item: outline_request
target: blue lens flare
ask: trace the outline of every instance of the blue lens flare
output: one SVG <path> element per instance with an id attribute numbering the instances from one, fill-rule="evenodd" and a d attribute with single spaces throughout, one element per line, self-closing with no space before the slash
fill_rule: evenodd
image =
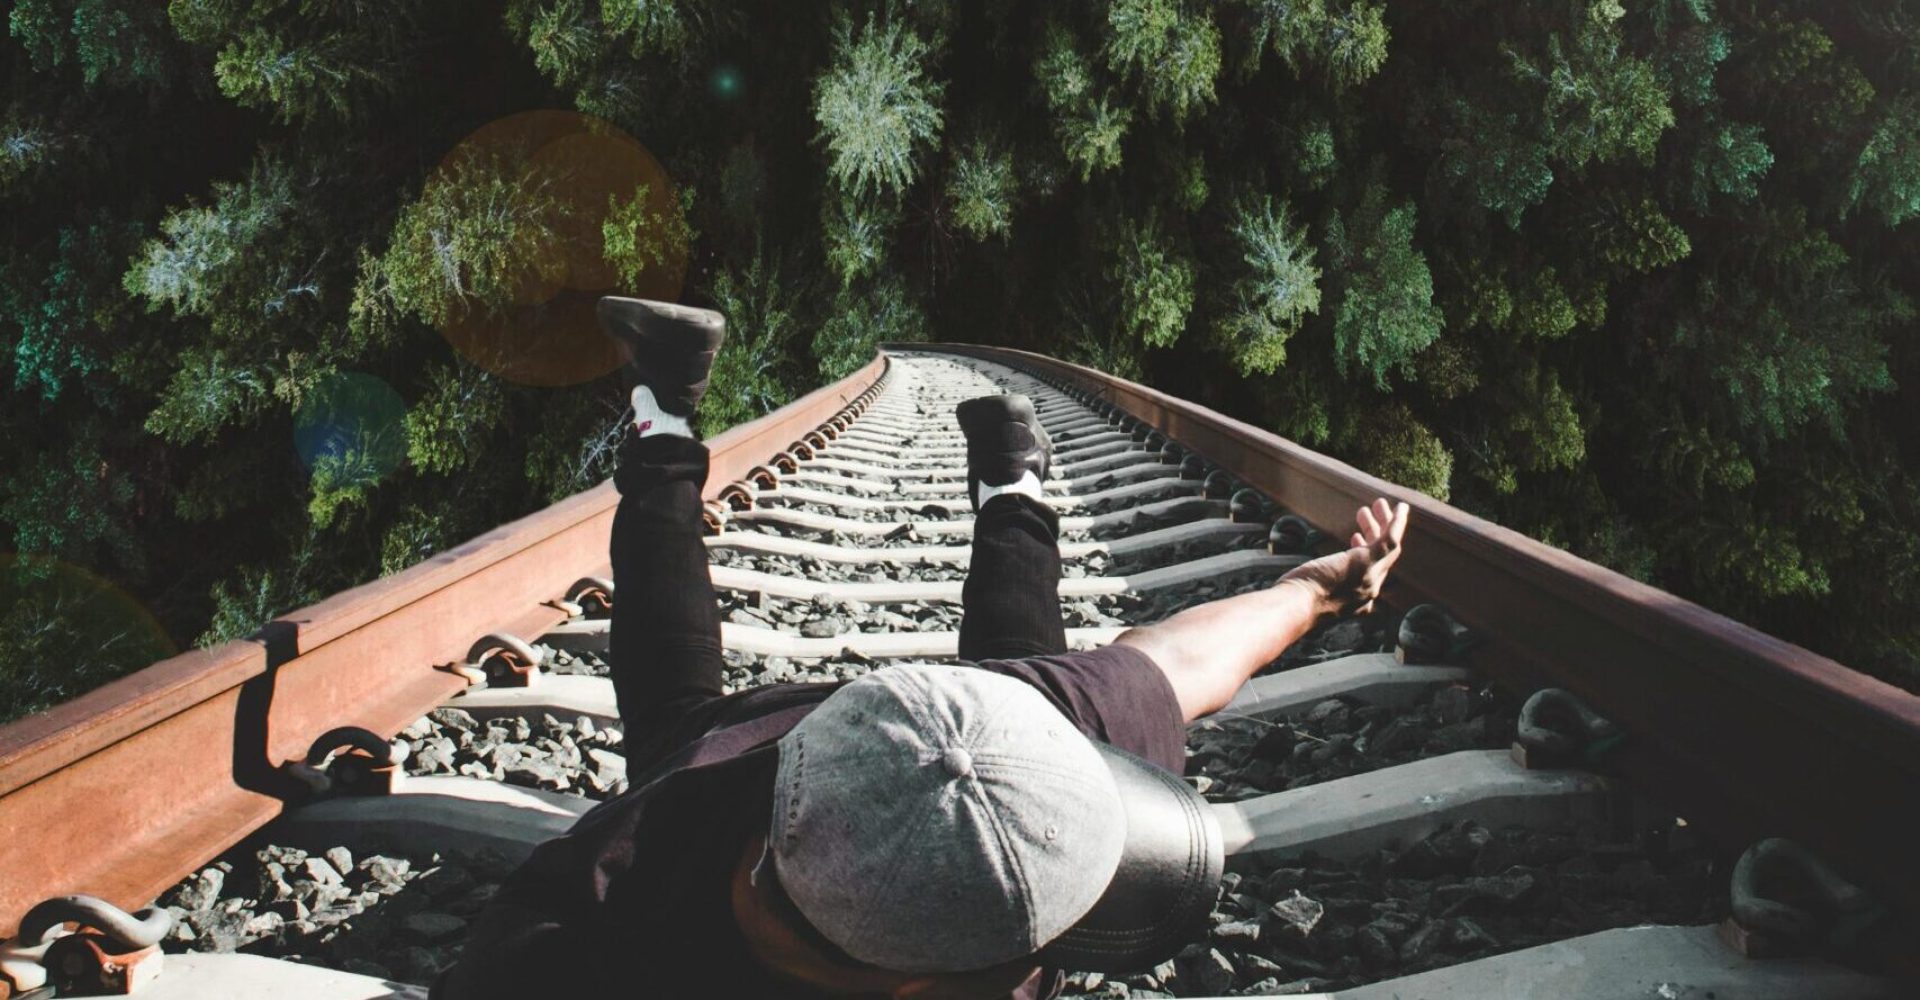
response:
<path id="1" fill-rule="evenodd" d="M 398 393 L 383 380 L 365 373 L 341 372 L 327 378 L 302 401 L 295 415 L 294 444 L 303 465 L 317 475 L 326 475 L 335 488 L 370 485 L 396 470 L 406 455 L 405 405 Z"/>
<path id="2" fill-rule="evenodd" d="M 714 96 L 723 100 L 731 100 L 739 97 L 744 89 L 744 78 L 739 69 L 730 63 L 723 63 L 716 67 L 710 75 L 710 89 Z"/>

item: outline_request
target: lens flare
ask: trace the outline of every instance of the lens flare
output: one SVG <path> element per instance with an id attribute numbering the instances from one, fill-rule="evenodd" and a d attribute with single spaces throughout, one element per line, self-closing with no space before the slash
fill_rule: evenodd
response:
<path id="1" fill-rule="evenodd" d="M 731 63 L 722 63 L 715 68 L 710 77 L 710 90 L 715 97 L 722 100 L 732 100 L 741 96 L 745 85 L 741 71 Z"/>
<path id="2" fill-rule="evenodd" d="M 336 489 L 372 485 L 397 469 L 406 454 L 405 405 L 398 393 L 379 377 L 357 372 L 341 372 L 328 377 L 302 401 L 295 414 L 294 446 L 304 466 L 316 475 L 325 475 Z"/>
<path id="3" fill-rule="evenodd" d="M 524 385 L 556 387 L 585 383 L 613 371 L 620 364 L 614 343 L 598 329 L 593 308 L 602 295 L 615 294 L 673 301 L 679 297 L 687 270 L 687 250 L 678 190 L 658 160 L 630 135 L 603 119 L 571 111 L 543 110 L 515 114 L 484 125 L 454 146 L 428 183 L 447 183 L 459 164 L 486 158 L 522 175 L 524 190 L 539 192 L 539 221 L 553 236 L 522 269 L 504 307 L 463 309 L 440 325 L 442 335 L 466 359 L 505 379 Z"/>
<path id="4" fill-rule="evenodd" d="M 86 569 L 51 558 L 0 552 L 0 651 L 0 722 L 12 719 L 70 699 L 105 682 L 176 654 L 177 648 L 155 616 L 143 604 L 105 578 Z"/>

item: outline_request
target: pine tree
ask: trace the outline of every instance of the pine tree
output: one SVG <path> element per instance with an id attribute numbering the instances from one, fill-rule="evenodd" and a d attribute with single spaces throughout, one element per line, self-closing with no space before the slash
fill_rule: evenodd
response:
<path id="1" fill-rule="evenodd" d="M 834 63 L 813 85 L 813 113 L 819 125 L 818 141 L 829 151 L 828 176 L 856 197 L 870 192 L 898 196 L 921 174 L 918 158 L 924 147 L 938 140 L 943 123 L 941 83 L 927 78 L 927 64 L 934 48 L 898 20 L 869 18 L 857 34 L 850 19 L 843 16 L 834 26 Z"/>
<path id="2" fill-rule="evenodd" d="M 1244 199 L 1236 208 L 1232 231 L 1245 268 L 1232 284 L 1229 303 L 1214 324 L 1216 335 L 1226 346 L 1241 375 L 1270 374 L 1286 360 L 1286 344 L 1310 315 L 1320 311 L 1320 274 L 1304 227 L 1293 224 L 1287 203 L 1276 204 L 1270 196 Z"/>
<path id="3" fill-rule="evenodd" d="M 1337 370 L 1368 374 L 1376 388 L 1388 389 L 1390 374 L 1410 372 L 1413 358 L 1439 336 L 1443 317 L 1433 302 L 1433 278 L 1423 255 L 1413 245 L 1417 211 L 1408 202 L 1388 206 L 1385 186 L 1377 180 L 1369 183 L 1359 205 L 1345 216 L 1336 216 L 1329 228 L 1330 263 L 1345 275 L 1344 290 L 1337 308 L 1333 333 Z"/>

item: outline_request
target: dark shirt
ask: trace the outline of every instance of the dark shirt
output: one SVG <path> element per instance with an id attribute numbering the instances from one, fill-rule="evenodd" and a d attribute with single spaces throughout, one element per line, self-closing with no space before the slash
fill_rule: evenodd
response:
<path id="1" fill-rule="evenodd" d="M 752 957 L 732 913 L 730 882 L 747 838 L 764 830 L 771 806 L 778 736 L 838 688 L 835 684 L 763 686 L 695 704 L 666 732 L 636 745 L 628 765 L 633 787 L 587 813 L 566 835 L 541 845 L 509 880 L 477 923 L 461 963 L 435 987 L 435 1000 L 465 1000 L 552 995 L 605 997 L 813 997 L 823 995 L 776 978 Z M 1184 761 L 1184 728 L 1172 687 L 1148 657 L 1128 646 L 1037 658 L 981 662 L 977 667 L 1029 682 L 1083 732 L 1179 774 Z M 1049 968 L 1018 1000 L 1057 995 L 1063 975 Z"/>

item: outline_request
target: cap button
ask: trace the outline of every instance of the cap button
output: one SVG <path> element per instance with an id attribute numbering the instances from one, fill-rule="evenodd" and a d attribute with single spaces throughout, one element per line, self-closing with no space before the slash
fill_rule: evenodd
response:
<path id="1" fill-rule="evenodd" d="M 943 765 L 950 774 L 955 777 L 967 777 L 972 774 L 973 766 L 972 758 L 967 750 L 957 747 L 944 750 L 941 760 Z"/>

